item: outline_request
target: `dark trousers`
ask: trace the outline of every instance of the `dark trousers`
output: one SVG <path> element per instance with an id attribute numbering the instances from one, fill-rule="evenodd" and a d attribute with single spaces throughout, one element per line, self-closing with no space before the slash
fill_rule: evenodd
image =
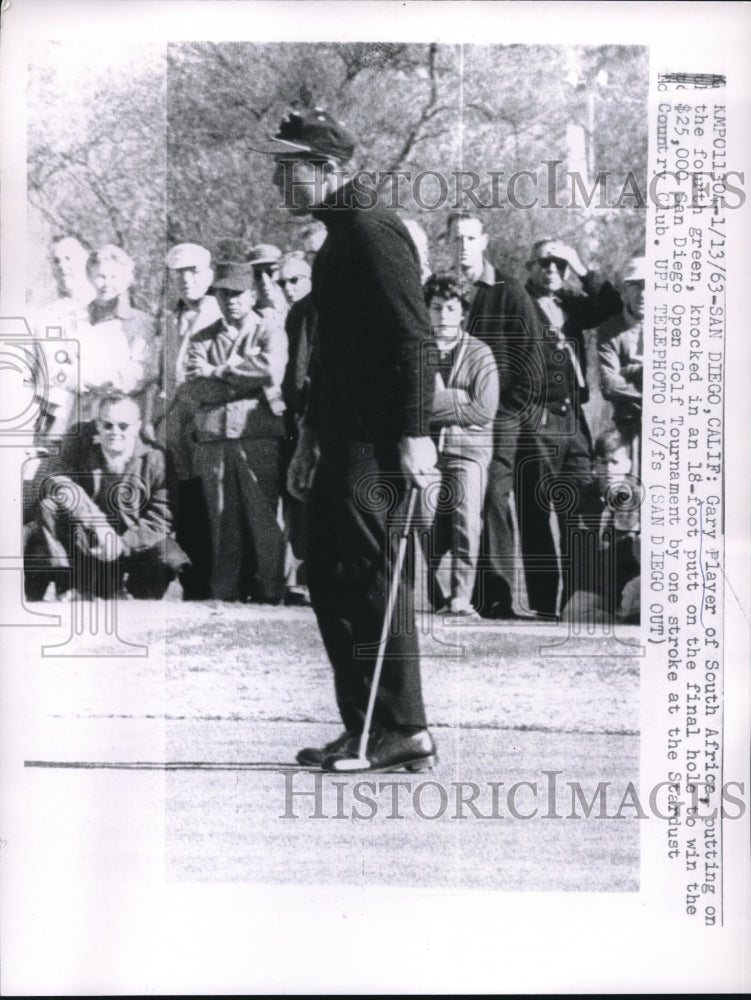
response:
<path id="1" fill-rule="evenodd" d="M 287 547 L 285 557 L 285 579 L 287 589 L 306 587 L 307 583 L 305 559 L 307 547 L 307 518 L 306 501 L 297 499 L 286 491 L 286 477 L 288 468 L 294 454 L 298 439 L 296 430 L 289 431 L 282 448 L 283 469 L 282 474 L 282 490 L 283 512 Z"/>
<path id="2" fill-rule="evenodd" d="M 243 438 L 201 441 L 194 446 L 193 463 L 201 478 L 212 532 L 213 565 L 211 587 L 213 597 L 228 601 L 248 598 L 261 602 L 278 602 L 284 596 L 284 534 L 277 520 L 281 481 L 280 442 L 278 438 Z"/>
<path id="3" fill-rule="evenodd" d="M 362 729 L 381 631 L 385 616 L 388 586 L 406 506 L 404 478 L 397 472 L 396 455 L 379 451 L 374 445 L 346 442 L 334 448 L 323 449 L 308 501 L 308 581 L 311 600 L 334 675 L 337 702 L 345 728 L 356 733 Z M 389 634 L 373 719 L 374 729 L 425 728 L 426 722 L 421 689 L 418 640 L 414 612 L 414 552 L 409 551 L 403 565 L 394 622 Z"/>
<path id="4" fill-rule="evenodd" d="M 598 531 L 601 506 L 592 467 L 590 438 L 582 419 L 569 409 L 564 415 L 546 411 L 534 435 L 522 439 L 517 455 L 516 494 L 521 547 L 530 609 L 551 617 L 557 613 L 559 586 L 562 580 L 562 609 L 574 592 L 590 590 L 592 571 L 598 547 Z M 560 565 L 551 523 L 551 512 L 555 513 L 559 530 Z"/>
<path id="5" fill-rule="evenodd" d="M 211 533 L 207 507 L 200 478 L 177 481 L 172 484 L 172 491 L 176 538 L 182 548 L 189 556 L 190 562 L 180 574 L 180 579 L 184 600 L 203 600 L 211 597 L 211 574 L 212 570 Z"/>
<path id="6" fill-rule="evenodd" d="M 600 540 L 600 557 L 599 561 L 600 581 L 600 592 L 604 609 L 608 618 L 612 620 L 620 607 L 623 590 L 627 583 L 640 575 L 640 535 L 636 532 L 628 532 L 618 531 L 611 525 L 605 529 Z"/>

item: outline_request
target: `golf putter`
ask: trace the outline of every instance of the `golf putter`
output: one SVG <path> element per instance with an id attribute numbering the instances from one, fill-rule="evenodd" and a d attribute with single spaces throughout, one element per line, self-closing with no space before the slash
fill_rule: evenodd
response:
<path id="1" fill-rule="evenodd" d="M 371 685 L 368 703 L 359 745 L 358 756 L 354 758 L 343 759 L 336 762 L 335 771 L 360 771 L 369 769 L 370 763 L 367 757 L 367 749 L 378 687 L 380 680 L 386 645 L 397 599 L 401 573 L 419 490 L 418 486 L 412 486 L 409 493 L 407 509 L 389 589 L 386 608 Z"/>

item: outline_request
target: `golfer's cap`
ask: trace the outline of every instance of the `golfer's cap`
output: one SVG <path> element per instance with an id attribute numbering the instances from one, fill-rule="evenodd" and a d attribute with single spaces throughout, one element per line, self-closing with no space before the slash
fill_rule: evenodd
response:
<path id="1" fill-rule="evenodd" d="M 217 264 L 213 284 L 214 289 L 227 289 L 235 291 L 244 291 L 254 288 L 254 277 L 252 264 L 245 262 L 223 262 Z"/>
<path id="2" fill-rule="evenodd" d="M 248 256 L 248 262 L 254 266 L 269 264 L 277 264 L 280 260 L 282 256 L 281 250 L 276 246 L 268 244 L 258 244 L 250 249 Z"/>
<path id="3" fill-rule="evenodd" d="M 646 282 L 647 274 L 646 262 L 644 257 L 635 257 L 630 260 L 625 269 L 623 277 L 623 283 L 634 282 Z"/>
<path id="4" fill-rule="evenodd" d="M 351 158 L 356 144 L 354 139 L 346 129 L 321 107 L 309 109 L 289 111 L 282 121 L 278 131 L 273 138 L 252 140 L 251 148 L 259 152 L 268 153 L 281 157 L 285 154 L 296 155 L 308 154 L 311 159 L 334 159 L 343 163 Z"/>
<path id="5" fill-rule="evenodd" d="M 166 268 L 175 270 L 186 268 L 206 268 L 211 266 L 211 254 L 206 248 L 194 243 L 183 243 L 173 246 L 168 252 L 165 259 Z"/>

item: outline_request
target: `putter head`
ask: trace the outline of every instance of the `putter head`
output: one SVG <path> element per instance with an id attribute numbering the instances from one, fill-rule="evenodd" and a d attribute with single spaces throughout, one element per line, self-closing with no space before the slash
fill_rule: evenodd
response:
<path id="1" fill-rule="evenodd" d="M 344 758 L 333 761 L 331 764 L 330 771 L 336 773 L 366 771 L 370 769 L 371 765 L 369 760 L 364 757 L 353 757 L 351 758 Z"/>

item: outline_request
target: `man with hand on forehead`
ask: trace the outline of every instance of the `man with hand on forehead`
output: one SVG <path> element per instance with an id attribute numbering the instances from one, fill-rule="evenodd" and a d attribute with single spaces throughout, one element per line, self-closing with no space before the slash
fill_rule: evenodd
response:
<path id="1" fill-rule="evenodd" d="M 250 249 L 247 260 L 252 264 L 255 283 L 256 300 L 258 308 L 272 309 L 284 316 L 287 311 L 287 300 L 278 283 L 279 270 L 282 254 L 278 247 L 270 244 L 258 244 Z"/>
<path id="2" fill-rule="evenodd" d="M 551 618 L 558 614 L 559 564 L 550 519 L 551 509 L 564 494 L 571 496 L 571 502 L 558 506 L 563 591 L 560 608 L 564 609 L 570 597 L 577 591 L 588 591 L 589 583 L 586 557 L 579 558 L 571 546 L 577 544 L 570 528 L 576 528 L 580 539 L 586 537 L 586 519 L 599 514 L 598 490 L 593 470 L 591 436 L 582 407 L 589 397 L 586 375 L 586 349 L 584 331 L 597 326 L 621 310 L 621 299 L 616 289 L 596 272 L 585 267 L 575 250 L 561 241 L 547 238 L 535 242 L 527 266 L 529 276 L 525 287 L 534 304 L 540 331 L 536 345 L 540 362 L 539 409 L 528 413 L 522 424 L 522 441 L 517 457 L 517 507 L 528 597 L 532 610 Z M 579 290 L 570 289 L 564 282 L 573 275 L 581 285 Z"/>
<path id="3" fill-rule="evenodd" d="M 403 520 L 410 486 L 423 487 L 435 479 L 436 450 L 429 431 L 434 379 L 424 377 L 425 350 L 429 342 L 429 322 L 423 298 L 418 254 L 402 222 L 369 193 L 361 203 L 354 185 L 345 181 L 344 169 L 354 153 L 355 141 L 345 128 L 321 108 L 289 113 L 273 140 L 253 143 L 255 149 L 276 155 L 275 182 L 292 214 L 315 216 L 329 232 L 314 264 L 312 294 L 318 320 L 318 337 L 309 398 L 287 484 L 292 494 L 308 495 L 308 580 L 312 602 L 333 671 L 338 706 L 346 731 L 326 746 L 302 749 L 297 761 L 335 771 L 356 769 L 359 752 L 381 631 L 384 623 L 399 517 Z M 374 771 L 429 768 L 435 760 L 435 746 L 427 728 L 420 681 L 419 652 L 412 591 L 412 568 L 406 559 L 402 568 L 396 616 L 400 626 L 389 631 L 363 769 Z"/>

